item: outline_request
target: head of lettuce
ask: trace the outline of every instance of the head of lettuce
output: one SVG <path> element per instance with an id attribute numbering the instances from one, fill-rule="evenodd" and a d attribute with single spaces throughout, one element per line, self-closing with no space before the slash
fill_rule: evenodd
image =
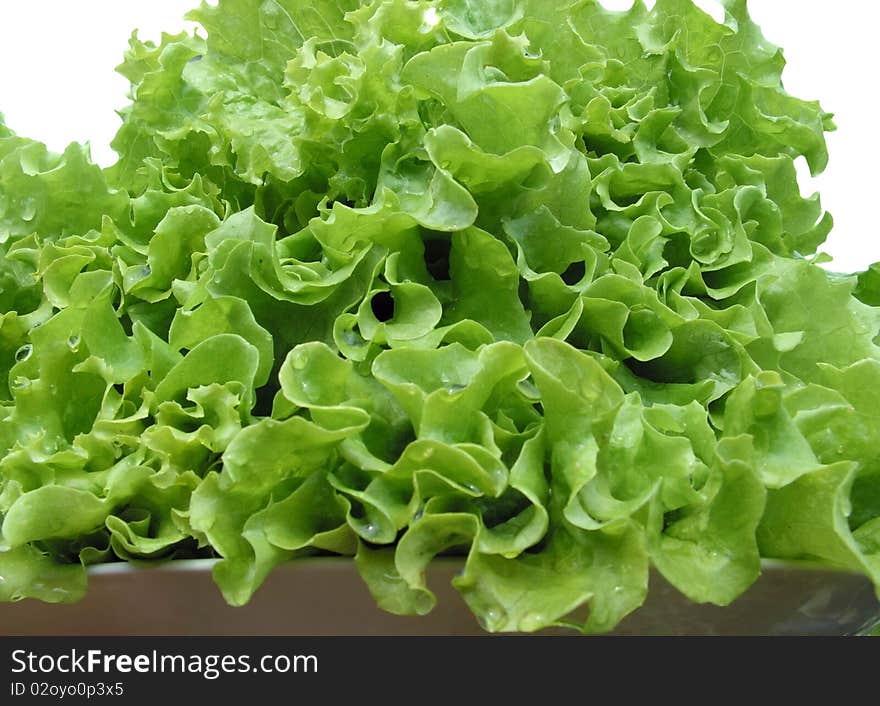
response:
<path id="1" fill-rule="evenodd" d="M 120 71 L 132 82 L 131 101 L 114 144 L 120 161 L 101 171 L 78 144 L 59 155 L 0 127 L 0 600 L 75 601 L 86 589 L 86 566 L 99 562 L 216 556 L 215 580 L 229 603 L 244 604 L 279 563 L 319 554 L 352 556 L 381 608 L 420 615 L 434 606 L 424 570 L 441 553 L 463 557 L 455 585 L 486 630 L 531 631 L 560 624 L 595 633 L 609 630 L 645 600 L 650 566 L 693 601 L 726 605 L 751 587 L 763 557 L 807 558 L 860 570 L 880 584 L 880 348 L 880 277 L 830 274 L 813 257 L 832 226 L 818 199 L 801 197 L 793 160 L 804 157 L 815 174 L 825 167 L 829 113 L 782 90 L 783 57 L 750 20 L 743 0 L 728 0 L 722 25 L 685 0 L 612 13 L 593 0 L 309 0 L 224 0 L 191 13 L 207 35 L 165 36 L 159 46 L 133 39 Z M 586 623 L 568 616 L 588 606 Z"/>

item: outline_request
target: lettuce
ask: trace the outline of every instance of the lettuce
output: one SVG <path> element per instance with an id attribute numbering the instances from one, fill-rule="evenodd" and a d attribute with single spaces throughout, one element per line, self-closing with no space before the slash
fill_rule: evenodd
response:
<path id="1" fill-rule="evenodd" d="M 380 607 L 398 614 L 425 614 L 435 603 L 424 572 L 438 554 L 463 557 L 455 585 L 487 631 L 526 631 L 564 625 L 589 633 L 608 631 L 644 602 L 652 566 L 692 601 L 728 605 L 756 581 L 762 557 L 817 560 L 863 572 L 880 588 L 880 314 L 876 267 L 854 277 L 828 272 L 816 252 L 833 225 L 817 197 L 801 197 L 794 164 L 802 156 L 815 174 L 826 166 L 829 113 L 782 90 L 783 57 L 750 20 L 744 0 L 726 0 L 723 25 L 686 0 L 663 0 L 614 13 L 593 0 L 310 0 L 222 0 L 192 12 L 207 34 L 164 36 L 159 46 L 133 38 L 120 71 L 133 85 L 112 168 L 100 170 L 77 144 L 58 156 L 0 126 L 0 600 L 76 601 L 85 590 L 88 564 L 217 556 L 214 578 L 229 603 L 243 605 L 279 563 L 315 555 L 352 556 Z"/>

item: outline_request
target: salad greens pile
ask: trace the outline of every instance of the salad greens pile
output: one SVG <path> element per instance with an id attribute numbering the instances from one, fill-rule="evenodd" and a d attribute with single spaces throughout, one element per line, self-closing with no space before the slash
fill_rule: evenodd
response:
<path id="1" fill-rule="evenodd" d="M 230 604 L 245 604 L 273 568 L 296 557 L 351 555 L 380 607 L 398 614 L 425 614 L 435 602 L 424 571 L 440 553 L 467 557 L 454 584 L 487 631 L 532 631 L 556 624 L 606 632 L 645 601 L 651 566 L 693 601 L 727 605 L 757 580 L 761 557 L 807 558 L 858 570 L 880 581 L 880 269 L 851 277 L 827 272 L 815 254 L 833 224 L 817 198 L 802 197 L 793 160 L 803 156 L 815 174 L 826 166 L 830 114 L 783 91 L 783 57 L 750 20 L 744 0 L 726 0 L 723 25 L 686 0 L 661 0 L 617 13 L 592 0 L 221 0 L 191 13 L 207 34 L 164 36 L 159 46 L 133 37 L 121 71 L 133 87 L 115 143 L 119 163 L 102 171 L 76 143 L 60 155 L 0 127 L 0 600 L 77 601 L 86 589 L 86 565 L 216 555 L 215 580 Z"/>

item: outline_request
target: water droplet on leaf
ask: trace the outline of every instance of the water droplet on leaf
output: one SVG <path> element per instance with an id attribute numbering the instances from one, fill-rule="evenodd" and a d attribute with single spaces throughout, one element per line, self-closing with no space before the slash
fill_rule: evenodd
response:
<path id="1" fill-rule="evenodd" d="M 25 344 L 18 349 L 15 354 L 15 360 L 18 362 L 23 362 L 27 360 L 31 355 L 34 347 L 30 344 Z"/>
<path id="2" fill-rule="evenodd" d="M 500 629 L 507 616 L 506 611 L 499 607 L 495 606 L 486 610 L 482 617 L 482 621 L 485 629 L 492 631 Z"/>
<path id="3" fill-rule="evenodd" d="M 294 353 L 291 359 L 292 366 L 297 370 L 301 370 L 305 369 L 308 363 L 308 356 L 302 353 Z"/>
<path id="4" fill-rule="evenodd" d="M 547 621 L 542 614 L 535 613 L 531 613 L 526 615 L 520 620 L 519 629 L 524 632 L 534 632 L 546 626 Z"/>
<path id="5" fill-rule="evenodd" d="M 28 222 L 32 221 L 35 217 L 37 208 L 36 205 L 36 200 L 32 197 L 28 197 L 21 202 L 19 210 L 20 215 L 23 221 Z"/>
<path id="6" fill-rule="evenodd" d="M 344 331 L 341 336 L 342 340 L 348 345 L 352 347 L 361 347 L 366 345 L 366 341 L 356 332 L 350 329 Z"/>

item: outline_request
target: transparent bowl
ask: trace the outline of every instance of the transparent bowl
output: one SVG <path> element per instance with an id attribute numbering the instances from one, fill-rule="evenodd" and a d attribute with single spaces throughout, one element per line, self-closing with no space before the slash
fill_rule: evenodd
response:
<path id="1" fill-rule="evenodd" d="M 211 578 L 212 561 L 176 561 L 145 569 L 121 563 L 92 567 L 88 596 L 75 605 L 48 605 L 29 600 L 0 606 L 0 633 L 7 635 L 269 636 L 286 635 L 414 635 L 459 636 L 486 635 L 449 582 L 462 566 L 458 560 L 439 560 L 432 565 L 427 578 L 439 601 L 434 611 L 425 617 L 398 617 L 378 610 L 350 559 L 306 559 L 276 569 L 246 607 L 233 608 L 226 605 Z M 692 603 L 657 575 L 652 573 L 648 598 L 644 606 L 623 621 L 615 635 L 864 635 L 880 622 L 880 607 L 872 583 L 862 575 L 811 564 L 766 561 L 757 584 L 731 605 L 723 608 Z"/>

